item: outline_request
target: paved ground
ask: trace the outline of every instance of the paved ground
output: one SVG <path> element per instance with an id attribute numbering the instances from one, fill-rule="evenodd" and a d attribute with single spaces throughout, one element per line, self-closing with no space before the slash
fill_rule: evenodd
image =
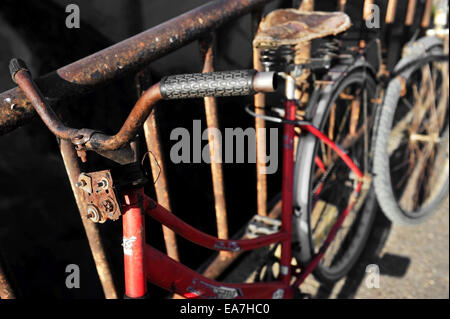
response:
<path id="1" fill-rule="evenodd" d="M 355 298 L 449 298 L 449 220 L 448 201 L 446 207 L 439 212 L 424 224 L 416 227 L 407 227 L 393 226 L 385 246 L 379 255 L 387 272 L 383 274 L 383 269 L 381 266 L 380 289 L 368 289 L 364 283 L 358 288 Z M 401 276 L 394 276 L 397 271 Z M 405 268 L 404 275 L 402 267 Z"/>
<path id="2" fill-rule="evenodd" d="M 449 298 L 449 226 L 448 199 L 445 207 L 422 225 L 411 227 L 406 227 L 391 225 L 381 214 L 377 218 L 376 223 L 368 246 L 358 264 L 348 277 L 342 280 L 333 287 L 322 287 L 311 276 L 302 288 L 303 291 L 311 293 L 317 298 L 347 298 L 368 299 L 391 298 L 397 299 L 416 298 Z M 373 287 L 376 282 L 372 280 L 373 267 L 366 270 L 367 265 L 377 265 L 380 272 L 379 283 L 379 288 Z"/>
<path id="3" fill-rule="evenodd" d="M 317 282 L 313 276 L 309 276 L 301 288 L 302 292 L 311 294 L 313 298 L 344 298 L 371 299 L 392 298 L 396 299 L 417 298 L 449 298 L 449 227 L 448 198 L 446 205 L 425 223 L 421 225 L 412 227 L 405 227 L 393 225 L 379 211 L 367 245 L 359 261 L 349 275 L 332 287 L 327 287 Z M 244 280 L 251 281 L 254 273 L 249 275 L 255 268 L 255 264 L 260 261 L 261 255 L 254 254 L 248 257 L 225 279 L 230 280 Z M 379 270 L 380 274 L 378 284 L 371 276 L 374 272 L 374 268 Z M 366 270 L 368 265 L 377 265 L 377 268 L 369 267 L 368 272 Z M 377 283 L 380 288 L 375 288 Z"/>

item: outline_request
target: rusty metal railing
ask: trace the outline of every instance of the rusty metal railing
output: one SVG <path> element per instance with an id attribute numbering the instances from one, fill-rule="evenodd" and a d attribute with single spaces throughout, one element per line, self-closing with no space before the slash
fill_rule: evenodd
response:
<path id="1" fill-rule="evenodd" d="M 206 33 L 216 29 L 233 19 L 237 18 L 273 0 L 215 0 L 132 37 L 41 77 L 35 80 L 41 90 L 51 104 L 63 101 L 70 97 L 75 97 L 83 95 L 108 81 L 115 79 L 126 73 L 137 71 L 152 61 L 189 43 L 199 38 Z M 34 109 L 21 90 L 17 87 L 0 94 L 0 136 L 28 122 L 34 115 Z"/>

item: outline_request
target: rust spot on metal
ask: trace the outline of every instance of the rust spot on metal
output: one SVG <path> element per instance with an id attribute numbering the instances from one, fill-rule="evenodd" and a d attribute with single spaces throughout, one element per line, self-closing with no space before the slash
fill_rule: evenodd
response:
<path id="1" fill-rule="evenodd" d="M 48 128 L 58 137 L 65 139 L 71 139 L 75 134 L 77 130 L 66 127 L 59 119 L 53 110 L 48 106 L 46 101 L 39 89 L 32 79 L 30 74 L 26 70 L 21 70 L 16 73 L 14 78 L 16 82 L 20 87 L 39 115 Z"/>
<path id="2" fill-rule="evenodd" d="M 257 213 L 262 216 L 267 216 L 267 177 L 264 173 L 266 164 L 261 155 L 266 154 L 266 136 L 260 132 L 265 129 L 265 122 L 262 118 L 256 117 L 255 119 L 256 141 L 256 154 L 257 186 Z M 254 95 L 255 111 L 257 114 L 264 115 L 265 98 L 265 94 L 259 93 Z M 253 48 L 253 61 L 254 69 L 261 71 L 264 69 L 260 60 L 260 50 L 256 48 Z"/>
<path id="3" fill-rule="evenodd" d="M 154 108 L 144 123 L 143 128 L 148 151 L 152 174 L 157 200 L 161 205 L 171 211 L 170 198 L 166 173 L 166 168 L 162 152 L 162 148 L 156 120 L 156 108 Z M 176 234 L 166 226 L 162 225 L 163 236 L 164 238 L 167 255 L 173 259 L 179 261 L 178 244 L 177 246 Z M 136 83 L 138 90 L 138 95 L 142 95 L 142 87 L 146 87 L 150 83 L 149 70 L 144 69 L 136 75 Z M 152 203 L 156 206 L 156 203 Z"/>
<path id="4" fill-rule="evenodd" d="M 208 142 L 210 146 L 211 170 L 214 196 L 215 204 L 216 220 L 218 236 L 221 239 L 228 239 L 228 228 L 223 176 L 222 164 L 218 161 L 215 160 L 216 156 L 216 152 L 221 152 L 221 147 L 220 143 L 213 134 L 208 131 Z M 214 72 L 214 35 L 205 38 L 200 41 L 200 49 L 203 60 L 203 73 Z M 204 101 L 207 125 L 208 128 L 218 128 L 219 126 L 218 122 L 217 105 L 216 97 L 205 97 Z"/>
<path id="5" fill-rule="evenodd" d="M 64 140 L 60 140 L 60 149 L 63 160 L 76 202 L 89 244 L 103 290 L 104 294 L 107 299 L 117 299 L 118 297 L 110 269 L 102 243 L 97 225 L 87 219 L 84 212 L 85 212 L 87 204 L 80 191 L 76 186 L 80 172 L 80 168 L 77 160 L 77 156 L 74 148 L 70 141 Z"/>
<path id="6" fill-rule="evenodd" d="M 300 5 L 299 10 L 303 11 L 307 11 L 309 12 L 314 11 L 314 0 L 303 0 Z"/>
<path id="7" fill-rule="evenodd" d="M 152 153 L 149 157 L 157 199 L 159 204 L 171 211 L 170 199 L 168 189 L 168 185 L 165 166 L 162 154 L 162 150 L 155 117 L 155 109 L 144 123 L 144 132 L 148 150 Z M 178 247 L 175 233 L 167 227 L 163 225 L 162 228 L 167 254 L 171 258 L 178 261 L 179 259 Z"/>
<path id="8" fill-rule="evenodd" d="M 394 23 L 395 19 L 396 12 L 397 6 L 397 0 L 389 0 L 388 3 L 387 11 L 386 16 L 386 23 L 389 24 L 390 24 Z"/>
<path id="9" fill-rule="evenodd" d="M 401 76 L 397 76 L 396 79 L 398 79 L 401 85 L 401 87 L 400 96 L 403 97 L 406 95 L 407 91 L 406 80 Z"/>
<path id="10" fill-rule="evenodd" d="M 81 173 L 76 184 L 77 185 L 82 185 L 78 187 L 83 190 L 83 196 L 86 203 L 88 202 L 93 212 L 92 216 L 88 216 L 89 219 L 94 222 L 103 223 L 109 219 L 115 221 L 121 216 L 120 206 L 117 200 L 114 190 L 114 185 L 109 170 L 97 171 L 99 172 Z"/>
<path id="11" fill-rule="evenodd" d="M 411 26 L 412 25 L 414 21 L 414 17 L 415 13 L 416 5 L 417 0 L 409 0 L 408 3 L 407 13 L 405 21 L 405 25 L 407 26 Z"/>
<path id="12" fill-rule="evenodd" d="M 368 20 L 371 16 L 372 14 L 372 10 L 371 10 L 373 3 L 374 5 L 374 0 L 366 0 L 364 1 L 363 10 L 363 18 L 364 20 Z"/>
<path id="13" fill-rule="evenodd" d="M 421 25 L 423 28 L 427 28 L 430 24 L 432 12 L 432 8 L 433 2 L 432 0 L 427 0 L 426 2 Z"/>
<path id="14" fill-rule="evenodd" d="M 116 150 L 125 146 L 125 144 L 135 137 L 138 131 L 142 126 L 151 112 L 155 103 L 162 99 L 159 83 L 146 90 L 138 100 L 126 120 L 122 127 L 116 135 L 110 136 L 98 133 L 94 133 L 86 144 L 87 149 Z"/>
<path id="15" fill-rule="evenodd" d="M 339 0 L 339 5 L 338 10 L 342 12 L 346 11 L 345 10 L 345 8 L 347 0 Z"/>

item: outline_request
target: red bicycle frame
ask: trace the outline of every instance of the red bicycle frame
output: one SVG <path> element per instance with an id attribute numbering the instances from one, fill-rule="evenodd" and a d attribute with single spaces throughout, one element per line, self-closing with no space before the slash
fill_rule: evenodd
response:
<path id="1" fill-rule="evenodd" d="M 340 216 L 326 238 L 325 243 L 309 264 L 304 267 L 292 285 L 291 253 L 293 188 L 294 152 L 296 101 L 288 100 L 285 104 L 285 117 L 283 145 L 282 198 L 281 228 L 279 232 L 253 239 L 233 240 L 223 240 L 204 233 L 185 223 L 166 209 L 145 195 L 142 188 L 125 192 L 122 199 L 123 205 L 123 246 L 124 252 L 126 296 L 130 298 L 143 298 L 147 292 L 147 280 L 152 283 L 164 289 L 188 298 L 255 298 L 259 299 L 276 298 L 291 298 L 297 288 L 319 263 L 326 249 L 334 238 L 338 230 L 354 205 L 356 197 L 351 200 L 348 206 Z M 281 243 L 280 279 L 274 282 L 233 284 L 223 283 L 207 278 L 172 259 L 145 243 L 144 213 L 155 219 L 181 236 L 194 243 L 213 250 L 246 251 L 266 246 L 275 243 Z M 355 192 L 356 196 L 361 189 L 363 175 L 353 161 L 332 141 L 311 124 L 299 125 L 304 130 L 316 136 L 336 152 L 359 178 Z"/>
<path id="2" fill-rule="evenodd" d="M 127 190 L 122 195 L 124 268 L 125 276 L 125 295 L 130 298 L 144 298 L 147 293 L 147 280 L 163 288 L 188 298 L 291 298 L 296 289 L 319 263 L 326 250 L 355 203 L 356 196 L 351 197 L 348 206 L 339 217 L 318 252 L 306 266 L 302 268 L 296 280 L 291 285 L 293 273 L 291 263 L 293 191 L 295 126 L 299 125 L 302 129 L 314 135 L 336 152 L 359 179 L 354 194 L 358 195 L 362 185 L 363 174 L 347 154 L 332 141 L 311 124 L 296 121 L 295 80 L 290 76 L 286 76 L 286 97 L 283 130 L 282 201 L 281 225 L 280 232 L 252 239 L 234 240 L 223 240 L 206 234 L 188 225 L 144 194 L 143 188 Z M 277 243 L 281 244 L 280 272 L 279 281 L 250 284 L 223 284 L 205 277 L 164 255 L 145 243 L 145 233 L 144 212 L 183 237 L 199 245 L 213 250 L 246 251 Z M 45 100 L 22 62 L 13 59 L 11 66 L 12 76 L 19 84 L 51 131 L 61 138 L 66 139 L 70 138 L 79 143 L 88 136 L 87 142 L 91 138 L 92 130 L 83 130 L 78 130 L 67 127 L 58 119 L 53 110 L 46 105 Z M 136 117 L 144 119 L 149 105 L 164 97 L 160 82 L 146 91 L 145 98 L 141 97 L 119 133 L 113 136 L 101 135 L 100 140 L 113 149 L 125 141 L 128 135 L 133 135 L 137 125 Z M 269 74 L 269 82 L 259 87 L 274 90 L 274 74 Z M 252 83 L 251 88 L 255 89 L 255 76 L 249 75 Z M 76 149 L 83 159 L 86 149 Z M 324 169 L 323 163 L 316 158 L 319 168 Z M 121 135 L 122 130 L 128 132 Z"/>

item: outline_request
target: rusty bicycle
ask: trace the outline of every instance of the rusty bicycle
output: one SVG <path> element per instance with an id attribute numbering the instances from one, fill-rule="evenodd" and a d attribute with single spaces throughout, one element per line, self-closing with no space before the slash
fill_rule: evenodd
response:
<path id="1" fill-rule="evenodd" d="M 86 214 L 92 222 L 101 223 L 122 218 L 126 298 L 143 298 L 147 293 L 146 280 L 188 298 L 279 298 L 292 297 L 296 289 L 313 270 L 320 271 L 325 280 L 335 281 L 347 273 L 364 245 L 374 214 L 374 201 L 370 189 L 368 143 L 371 138 L 371 122 L 374 117 L 375 107 L 371 101 L 376 88 L 374 74 L 362 54 L 346 53 L 334 35 L 345 31 L 351 24 L 345 13 L 303 12 L 291 9 L 273 11 L 264 19 L 254 40 L 255 48 L 261 48 L 261 61 L 268 71 L 243 70 L 168 76 L 145 91 L 139 99 L 118 134 L 110 135 L 91 129 L 76 129 L 65 126 L 47 103 L 23 61 L 14 58 L 10 64 L 11 75 L 30 101 L 38 114 L 52 133 L 64 143 L 72 144 L 82 161 L 86 161 L 86 151 L 94 151 L 122 165 L 120 172 L 107 170 L 81 173 L 75 186 L 81 189 L 86 202 Z M 157 100 L 247 95 L 274 91 L 277 87 L 278 74 L 285 79 L 285 103 L 280 116 L 260 115 L 248 109 L 251 115 L 284 124 L 282 205 L 281 222 L 267 217 L 257 217 L 251 223 L 245 240 L 227 240 L 216 238 L 199 231 L 185 223 L 156 202 L 145 195 L 142 188 L 146 180 L 140 171 L 137 151 L 132 142 Z M 263 282 L 251 284 L 220 284 L 196 273 L 145 244 L 144 212 L 185 238 L 209 249 L 231 251 L 245 251 L 277 243 L 281 245 L 279 273 L 274 280 L 266 281 L 269 271 L 261 278 Z M 299 88 L 295 79 L 307 71 L 320 76 L 331 84 L 314 90 L 307 109 L 294 95 Z M 320 55 L 301 63 L 295 63 L 296 46 L 314 38 L 327 38 Z M 312 31 L 305 33 L 296 33 L 293 39 L 289 33 L 277 34 L 277 29 L 286 19 L 305 22 Z M 296 161 L 294 161 L 294 137 L 300 135 Z M 297 255 L 298 264 L 291 264 L 293 256 Z M 350 110 L 361 115 L 347 116 Z M 297 252 L 293 247 L 302 247 Z M 371 196 L 370 204 L 365 202 Z"/>
<path id="2" fill-rule="evenodd" d="M 345 32 L 351 27 L 351 19 L 343 12 L 310 12 L 291 8 L 275 10 L 266 15 L 258 25 L 253 41 L 255 69 L 214 72 L 205 66 L 204 73 L 168 75 L 142 93 L 119 131 L 112 135 L 93 129 L 68 127 L 57 115 L 23 61 L 14 58 L 10 64 L 11 76 L 26 99 L 52 133 L 58 138 L 63 155 L 73 168 L 69 175 L 76 199 L 86 204 L 81 211 L 91 224 L 122 220 L 125 293 L 125 298 L 146 298 L 148 294 L 147 281 L 185 298 L 289 298 L 301 296 L 298 288 L 312 272 L 322 283 L 333 283 L 344 277 L 355 264 L 365 245 L 376 213 L 377 179 L 373 175 L 379 152 L 382 133 L 384 103 L 390 103 L 388 98 L 383 98 L 385 86 L 395 76 L 414 71 L 417 63 L 430 63 L 430 59 L 442 60 L 446 55 L 430 50 L 418 60 L 406 62 L 389 76 L 382 72 L 382 49 L 377 34 L 355 39 Z M 255 104 L 245 107 L 248 114 L 256 118 L 257 124 L 266 121 L 282 124 L 283 133 L 283 155 L 280 217 L 255 215 L 248 224 L 243 239 L 231 239 L 212 236 L 196 229 L 173 214 L 167 207 L 145 194 L 144 189 L 148 179 L 141 167 L 141 155 L 136 142 L 141 129 L 151 115 L 155 104 L 162 100 L 240 96 L 255 95 Z M 270 260 L 257 270 L 254 283 L 225 283 L 214 280 L 189 268 L 146 243 L 145 214 L 177 234 L 200 246 L 220 252 L 237 253 L 271 246 Z M 91 151 L 116 163 L 115 167 L 94 171 L 79 171 L 77 158 L 86 162 Z M 187 16 L 187 20 L 202 18 L 216 11 L 218 4 L 234 6 L 243 11 L 240 1 L 217 1 Z M 282 91 L 283 98 L 273 107 L 265 106 L 263 95 Z M 135 48 L 141 48 L 139 43 L 155 45 L 156 32 L 136 42 Z M 168 47 L 181 40 L 174 35 L 164 40 Z M 70 68 L 59 73 L 65 76 L 74 74 L 76 70 Z M 173 31 L 175 35 L 182 34 L 191 39 L 191 34 Z M 414 136 L 425 139 L 419 131 Z M 121 61 L 117 61 L 117 68 L 122 69 Z M 428 119 L 437 119 L 431 112 Z"/>

